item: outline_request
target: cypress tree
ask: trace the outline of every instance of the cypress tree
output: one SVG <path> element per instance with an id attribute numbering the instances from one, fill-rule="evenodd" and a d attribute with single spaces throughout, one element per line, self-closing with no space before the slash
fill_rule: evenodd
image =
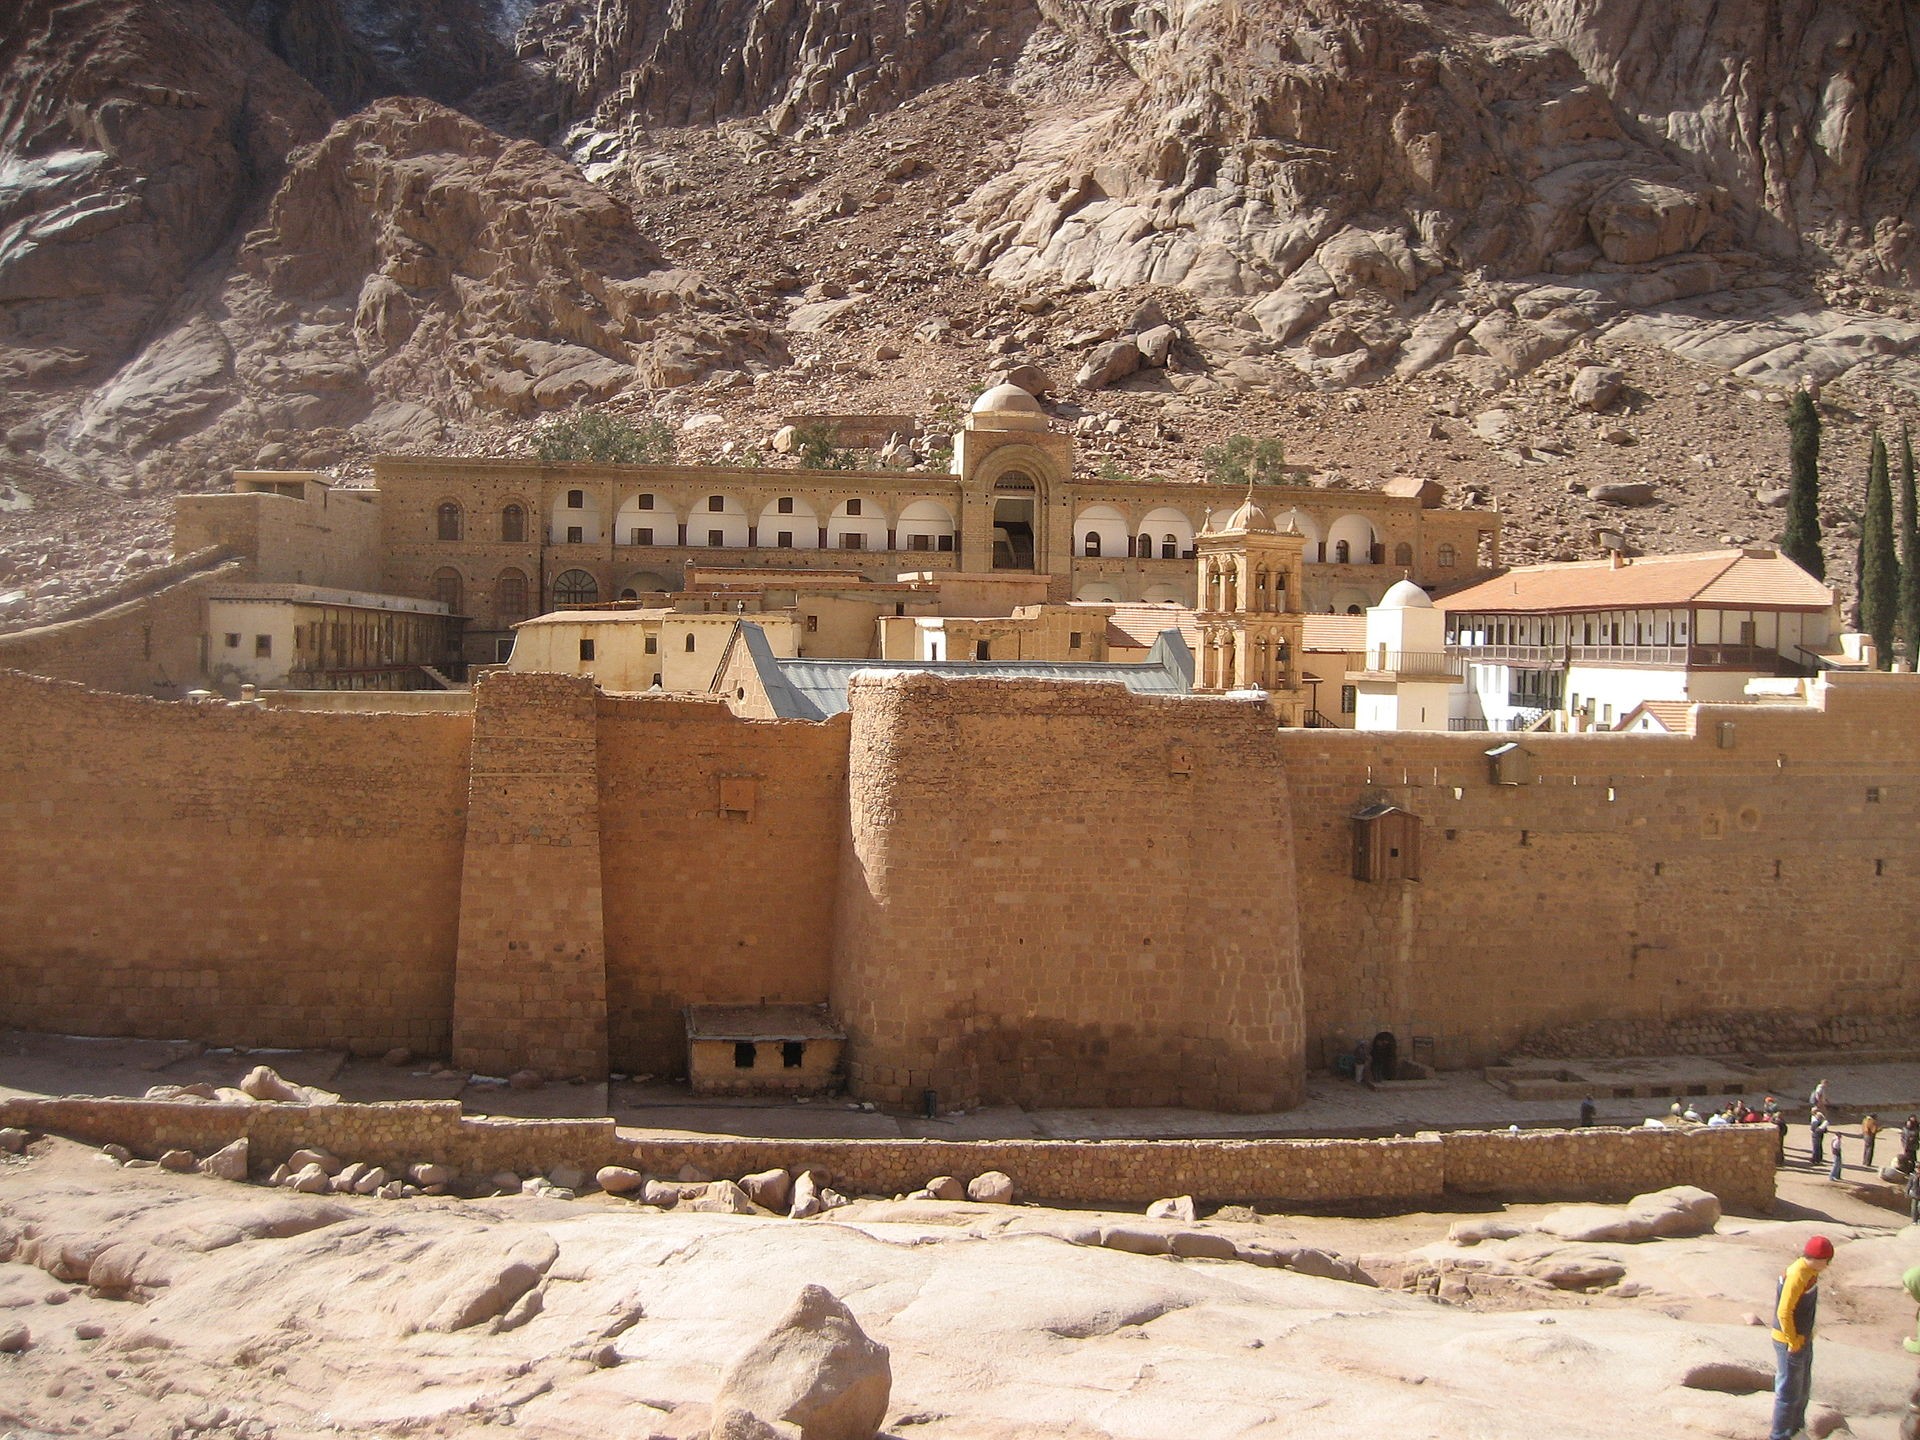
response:
<path id="1" fill-rule="evenodd" d="M 1899 621 L 1908 660 L 1914 670 L 1920 671 L 1920 514 L 1916 508 L 1916 468 L 1910 433 L 1903 427 L 1902 443 L 1903 447 L 1900 512 L 1900 554 Z"/>
<path id="2" fill-rule="evenodd" d="M 1820 420 L 1812 398 L 1804 390 L 1796 392 L 1789 408 L 1791 475 L 1787 520 L 1781 543 L 1782 552 L 1819 580 L 1825 578 L 1818 510 Z"/>
<path id="3" fill-rule="evenodd" d="M 1890 669 L 1899 603 L 1899 568 L 1895 555 L 1892 503 L 1886 443 L 1876 430 L 1872 437 L 1867 488 L 1861 526 L 1861 554 L 1859 580 L 1861 624 L 1874 640 L 1879 668 Z"/>

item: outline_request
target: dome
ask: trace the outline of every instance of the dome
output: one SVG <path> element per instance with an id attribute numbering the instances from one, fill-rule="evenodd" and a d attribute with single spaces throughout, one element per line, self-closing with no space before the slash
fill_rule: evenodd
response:
<path id="1" fill-rule="evenodd" d="M 1254 502 L 1250 491 L 1248 497 L 1223 518 L 1209 511 L 1200 533 L 1214 536 L 1228 534 L 1254 533 L 1269 534 L 1277 533 L 1275 525 L 1265 511 Z"/>
<path id="2" fill-rule="evenodd" d="M 1029 392 L 1009 383 L 1003 383 L 988 390 L 979 397 L 971 407 L 971 414 L 1007 413 L 1045 414 L 1040 404 Z"/>
<path id="3" fill-rule="evenodd" d="M 969 429 L 1045 429 L 1049 423 L 1046 411 L 1030 393 L 1010 383 L 1004 383 L 993 387 L 980 396 L 970 408 L 967 424 Z"/>
<path id="4" fill-rule="evenodd" d="M 1429 595 L 1410 580 L 1404 579 L 1391 586 L 1381 600 L 1377 608 L 1398 609 L 1433 609 L 1433 602 Z"/>

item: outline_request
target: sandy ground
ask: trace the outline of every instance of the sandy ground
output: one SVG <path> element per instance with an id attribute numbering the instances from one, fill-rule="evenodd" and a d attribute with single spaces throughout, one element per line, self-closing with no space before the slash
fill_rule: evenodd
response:
<path id="1" fill-rule="evenodd" d="M 894 1387 L 886 1434 L 910 1437 L 1371 1437 L 1386 1429 L 1407 1440 L 1583 1440 L 1586 1436 L 1759 1437 L 1766 1433 L 1771 1350 L 1759 1324 L 1780 1269 L 1817 1230 L 1840 1245 L 1823 1289 L 1812 1430 L 1893 1440 L 1916 1369 L 1898 1342 L 1915 1321 L 1898 1276 L 1920 1260 L 1920 1230 L 1888 1205 L 1844 1122 L 1847 1168 L 1837 1185 L 1808 1163 L 1804 1130 L 1796 1126 L 1770 1213 L 1725 1215 L 1712 1235 L 1629 1244 L 1574 1242 L 1531 1231 L 1470 1246 L 1447 1240 L 1451 1224 L 1494 1218 L 1527 1227 L 1555 1207 L 1517 1206 L 1365 1218 L 1218 1211 L 1196 1227 L 1271 1247 L 1310 1246 L 1350 1261 L 1367 1284 L 1236 1262 L 1133 1255 L 1089 1243 L 1114 1214 L 869 1199 L 815 1220 L 655 1212 L 606 1196 L 395 1200 L 311 1197 L 113 1164 L 92 1148 L 48 1137 L 0 1165 L 0 1332 L 25 1327 L 28 1348 L 0 1356 L 0 1435 L 163 1436 L 473 1435 L 503 1425 L 551 1439 L 703 1435 L 719 1374 L 810 1281 L 830 1288 L 893 1353 Z M 460 1077 L 305 1053 L 243 1055 L 143 1042 L 69 1040 L 0 1035 L 0 1093 L 142 1093 L 150 1083 L 232 1082 L 253 1062 L 366 1099 L 443 1092 L 543 1113 L 594 1113 L 597 1086 L 508 1094 Z M 1324 1079 L 1291 1124 L 1307 1133 L 1380 1132 L 1414 1112 L 1459 1123 L 1550 1123 L 1557 1102 L 1516 1102 L 1471 1076 L 1426 1089 L 1371 1092 Z M 916 1122 L 833 1105 L 704 1107 L 669 1091 L 620 1113 L 711 1133 L 743 1119 L 742 1132 L 908 1134 Z M 930 1133 L 1140 1133 L 1156 1116 L 1018 1111 L 945 1118 Z M 1895 1123 L 1912 1105 L 1914 1066 L 1827 1066 L 1843 1115 L 1869 1104 Z M 1237 1118 L 1170 1113 L 1164 1133 L 1205 1133 Z M 1608 1101 L 1609 1120 L 1664 1113 L 1664 1100 Z"/>

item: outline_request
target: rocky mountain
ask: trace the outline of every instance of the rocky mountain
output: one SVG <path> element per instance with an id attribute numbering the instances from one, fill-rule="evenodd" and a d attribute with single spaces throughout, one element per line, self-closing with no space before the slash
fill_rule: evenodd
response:
<path id="1" fill-rule="evenodd" d="M 55 606 L 152 529 L 160 494 L 250 463 L 358 466 L 381 449 L 514 448 L 537 419 L 588 402 L 684 422 L 683 457 L 753 456 L 784 413 L 833 409 L 938 414 L 1022 361 L 1046 369 L 1091 468 L 1192 476 L 1204 445 L 1228 433 L 1280 433 L 1301 476 L 1338 485 L 1419 469 L 1506 511 L 1517 556 L 1579 553 L 1603 523 L 1656 550 L 1778 530 L 1762 499 L 1783 471 L 1778 405 L 1802 382 L 1825 386 L 1838 553 L 1868 424 L 1900 424 L 1919 390 L 1920 14 L 1901 0 L 1727 0 L 1710 7 L 1590 0 L 914 0 L 554 0 L 22 0 L 0 24 L 1 581 L 19 619 Z M 1653 482 L 1658 502 L 1624 519 L 1585 493 L 1620 478 Z M 1574 403 L 1572 377 L 1597 364 L 1625 372 L 1617 400 Z M 1164 320 L 1169 329 L 1142 370 L 1102 349 Z"/>

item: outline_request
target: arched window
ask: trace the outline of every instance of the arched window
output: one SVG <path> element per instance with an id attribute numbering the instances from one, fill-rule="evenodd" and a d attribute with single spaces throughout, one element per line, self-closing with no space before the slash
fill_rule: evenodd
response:
<path id="1" fill-rule="evenodd" d="M 494 592 L 497 627 L 503 629 L 527 618 L 527 579 L 518 569 L 507 569 L 496 578 Z"/>
<path id="2" fill-rule="evenodd" d="M 1084 554 L 1088 557 L 1097 558 L 1101 556 L 1101 537 L 1097 531 L 1087 531 L 1085 538 Z"/>
<path id="3" fill-rule="evenodd" d="M 1153 552 L 1153 542 L 1150 534 L 1144 532 L 1139 535 L 1134 553 L 1140 558 L 1152 558 Z"/>
<path id="4" fill-rule="evenodd" d="M 684 648 L 686 653 L 694 653 L 696 648 L 696 639 L 694 634 L 690 633 L 685 637 Z"/>
<path id="5" fill-rule="evenodd" d="M 526 513 L 523 507 L 517 504 L 511 504 L 502 509 L 500 523 L 500 538 L 502 542 L 511 543 L 525 542 L 526 534 Z"/>
<path id="6" fill-rule="evenodd" d="M 554 582 L 553 593 L 555 605 L 577 605 L 592 604 L 598 600 L 598 584 L 592 574 L 580 569 L 571 569 L 561 573 Z"/>
<path id="7" fill-rule="evenodd" d="M 1456 550 L 1451 544 L 1442 544 L 1437 548 L 1436 557 L 1438 566 L 1442 568 L 1453 568 L 1456 563 Z"/>
<path id="8" fill-rule="evenodd" d="M 1394 564 L 1400 567 L 1410 567 L 1413 562 L 1413 549 L 1410 543 L 1402 542 L 1396 546 Z"/>
<path id="9" fill-rule="evenodd" d="M 1339 540 L 1334 543 L 1334 564 L 1345 564 L 1350 563 L 1351 555 L 1351 546 L 1348 540 Z"/>
<path id="10" fill-rule="evenodd" d="M 459 572 L 451 568 L 443 568 L 436 571 L 432 578 L 434 598 L 448 607 L 450 612 L 457 614 L 461 611 L 462 591 L 462 578 Z"/>
<path id="11" fill-rule="evenodd" d="M 460 541 L 463 537 L 463 513 L 460 505 L 452 501 L 447 501 L 440 504 L 437 511 L 437 538 L 442 541 Z"/>

